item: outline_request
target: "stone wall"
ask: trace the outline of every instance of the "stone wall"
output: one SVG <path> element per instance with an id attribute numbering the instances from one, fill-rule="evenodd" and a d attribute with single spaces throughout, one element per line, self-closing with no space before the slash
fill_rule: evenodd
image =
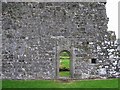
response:
<path id="1" fill-rule="evenodd" d="M 111 31 L 107 32 L 107 26 L 108 20 L 106 13 L 105 3 L 95 2 L 40 2 L 42 3 L 34 2 L 10 2 L 6 3 L 2 2 L 2 40 L 3 44 L 2 51 L 3 58 L 2 59 L 2 65 L 3 79 L 53 79 L 58 78 L 59 66 L 59 54 L 62 50 L 66 50 L 70 52 L 72 60 L 71 68 L 72 78 L 82 79 L 86 78 L 90 78 L 94 76 L 97 77 L 103 76 L 104 77 L 110 77 L 119 72 L 120 67 L 119 56 L 120 52 L 117 50 L 117 46 L 115 33 Z"/>

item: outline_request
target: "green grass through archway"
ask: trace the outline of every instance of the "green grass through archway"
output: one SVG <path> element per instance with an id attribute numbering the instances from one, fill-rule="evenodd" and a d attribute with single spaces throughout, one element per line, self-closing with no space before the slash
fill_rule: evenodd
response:
<path id="1" fill-rule="evenodd" d="M 59 72 L 59 76 L 62 77 L 70 77 L 70 56 L 68 52 L 64 51 L 60 53 L 60 61 Z"/>

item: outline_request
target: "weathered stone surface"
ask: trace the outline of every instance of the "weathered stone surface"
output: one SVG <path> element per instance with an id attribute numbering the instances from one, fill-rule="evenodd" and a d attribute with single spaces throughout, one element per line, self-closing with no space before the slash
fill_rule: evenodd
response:
<path id="1" fill-rule="evenodd" d="M 61 51 L 66 50 L 71 53 L 71 67 L 70 65 L 71 78 L 75 78 L 79 79 L 101 77 L 112 77 L 117 74 L 116 78 L 120 72 L 120 51 L 117 49 L 119 45 L 116 41 L 116 37 L 114 31 L 107 31 L 107 27 L 108 19 L 106 12 L 105 3 L 91 2 L 51 2 L 40 2 L 42 3 L 34 2 L 10 2 L 6 3 L 2 2 L 2 13 L 3 17 L 2 22 L 2 45 L 3 43 L 2 52 L 3 57 L 2 60 L 2 64 L 3 79 L 50 79 L 59 78 L 58 74 L 59 72 L 59 55 Z"/>

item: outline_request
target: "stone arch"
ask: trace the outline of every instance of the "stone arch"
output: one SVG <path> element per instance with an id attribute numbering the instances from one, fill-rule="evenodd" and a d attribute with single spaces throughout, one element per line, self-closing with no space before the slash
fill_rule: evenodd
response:
<path id="1" fill-rule="evenodd" d="M 70 66 L 70 78 L 74 77 L 73 76 L 73 54 L 71 50 L 63 49 L 58 51 L 57 60 L 57 75 L 56 73 L 58 80 L 60 78 L 59 74 L 59 70 L 60 60 L 60 54 L 63 52 L 67 52 L 69 54 L 70 60 L 69 62 L 70 64 L 69 68 Z"/>

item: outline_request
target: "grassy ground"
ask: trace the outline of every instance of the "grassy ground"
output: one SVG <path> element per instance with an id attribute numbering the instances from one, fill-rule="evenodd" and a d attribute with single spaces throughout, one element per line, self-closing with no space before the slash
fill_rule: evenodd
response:
<path id="1" fill-rule="evenodd" d="M 60 69 L 66 69 L 70 70 L 70 58 L 68 54 L 66 53 L 62 53 L 60 57 Z M 60 71 L 59 74 L 60 77 L 69 77 L 70 75 L 70 71 Z"/>
<path id="2" fill-rule="evenodd" d="M 70 67 L 70 57 L 68 53 L 66 52 L 62 52 L 60 55 L 60 67 L 63 68 L 63 67 L 68 68 Z"/>
<path id="3" fill-rule="evenodd" d="M 62 77 L 69 77 L 70 75 L 70 71 L 61 71 L 60 73 L 59 71 L 59 76 Z"/>
<path id="4" fill-rule="evenodd" d="M 60 63 L 60 68 L 68 68 L 69 70 L 70 65 L 69 64 L 70 60 L 68 59 L 62 59 Z"/>
<path id="5" fill-rule="evenodd" d="M 61 70 L 63 68 L 69 69 L 70 70 L 69 61 L 70 60 L 62 60 L 62 61 L 60 65 Z M 69 77 L 70 75 L 70 71 L 64 71 L 59 71 L 59 76 L 62 77 Z"/>
<path id="6" fill-rule="evenodd" d="M 118 80 L 116 79 L 110 79 L 108 80 L 80 80 L 65 82 L 60 81 L 56 80 L 25 80 L 27 81 L 21 80 L 3 80 L 3 88 L 118 88 Z"/>

